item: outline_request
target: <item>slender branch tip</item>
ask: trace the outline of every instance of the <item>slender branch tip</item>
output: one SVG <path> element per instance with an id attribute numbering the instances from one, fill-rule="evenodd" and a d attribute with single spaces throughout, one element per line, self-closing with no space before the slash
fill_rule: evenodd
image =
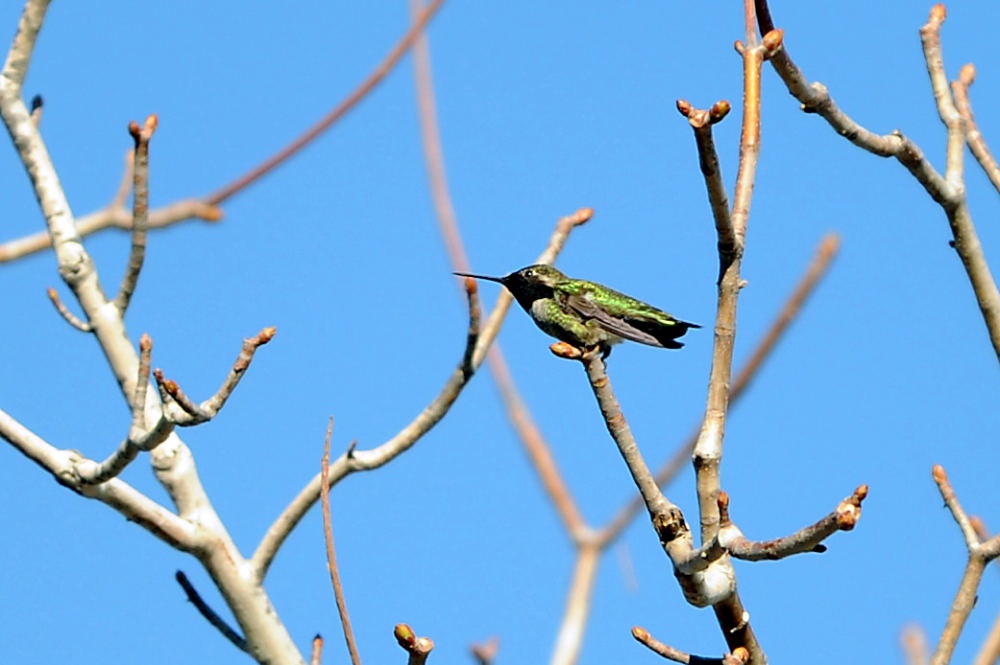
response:
<path id="1" fill-rule="evenodd" d="M 929 23 L 936 24 L 935 27 L 939 26 L 940 24 L 944 22 L 947 16 L 947 11 L 945 5 L 942 3 L 938 3 L 931 7 L 929 18 Z"/>
<path id="2" fill-rule="evenodd" d="M 949 481 L 946 473 L 943 467 L 939 464 L 935 464 L 932 468 L 932 476 L 936 484 L 941 485 L 945 484 Z"/>
<path id="3" fill-rule="evenodd" d="M 148 333 L 143 333 L 139 340 L 140 351 L 147 352 L 152 349 L 153 341 Z"/>

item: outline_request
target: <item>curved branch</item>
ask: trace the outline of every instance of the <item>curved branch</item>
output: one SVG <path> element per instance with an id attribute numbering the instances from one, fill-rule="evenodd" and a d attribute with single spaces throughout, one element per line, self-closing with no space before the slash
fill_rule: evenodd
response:
<path id="1" fill-rule="evenodd" d="M 788 536 L 768 541 L 751 541 L 746 539 L 738 527 L 731 521 L 728 510 L 729 498 L 726 492 L 720 492 L 718 501 L 721 517 L 718 541 L 735 558 L 752 561 L 769 560 L 777 560 L 796 554 L 808 552 L 823 552 L 827 549 L 821 542 L 837 531 L 852 530 L 861 516 L 861 504 L 868 493 L 868 485 L 861 485 L 848 497 L 839 504 L 836 509 L 819 521 Z"/>
<path id="2" fill-rule="evenodd" d="M 312 127 L 272 156 L 243 175 L 203 199 L 206 204 L 217 205 L 239 192 L 287 160 L 315 139 L 351 110 L 385 78 L 416 40 L 445 0 L 433 0 L 414 21 L 403 37 L 393 48 L 365 81 Z"/>

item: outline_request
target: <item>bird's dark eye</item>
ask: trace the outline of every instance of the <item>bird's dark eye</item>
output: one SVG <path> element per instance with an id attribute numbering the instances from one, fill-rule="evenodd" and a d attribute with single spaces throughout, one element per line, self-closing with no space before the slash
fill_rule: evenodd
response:
<path id="1" fill-rule="evenodd" d="M 525 277 L 529 277 L 529 278 L 534 276 L 534 270 L 533 270 L 530 269 L 525 271 Z"/>

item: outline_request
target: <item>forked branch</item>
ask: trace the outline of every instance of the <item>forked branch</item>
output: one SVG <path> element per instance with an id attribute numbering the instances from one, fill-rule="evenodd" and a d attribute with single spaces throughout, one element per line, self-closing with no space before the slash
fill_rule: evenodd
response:
<path id="1" fill-rule="evenodd" d="M 171 401 L 179 407 L 178 411 L 172 410 L 167 415 L 170 421 L 180 426 L 191 426 L 205 422 L 213 418 L 219 412 L 233 392 L 251 363 L 257 349 L 271 340 L 277 331 L 275 327 L 266 327 L 254 337 L 245 339 L 241 351 L 220 388 L 214 395 L 199 404 L 190 399 L 175 381 L 165 378 L 161 369 L 154 370 L 154 376 L 165 403 Z"/>
<path id="2" fill-rule="evenodd" d="M 808 552 L 824 552 L 827 548 L 821 542 L 837 531 L 848 531 L 855 527 L 861 515 L 861 504 L 868 493 L 868 485 L 861 485 L 829 514 L 817 522 L 787 536 L 769 541 L 749 541 L 731 520 L 729 513 L 729 498 L 726 492 L 720 492 L 718 500 L 721 518 L 718 540 L 734 558 L 753 561 L 781 559 L 796 554 Z"/>

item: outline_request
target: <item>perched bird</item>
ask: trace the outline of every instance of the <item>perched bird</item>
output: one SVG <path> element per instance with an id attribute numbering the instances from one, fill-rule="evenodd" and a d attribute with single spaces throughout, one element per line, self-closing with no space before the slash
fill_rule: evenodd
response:
<path id="1" fill-rule="evenodd" d="M 540 329 L 552 336 L 581 349 L 601 346 L 605 356 L 610 352 L 610 346 L 624 340 L 630 340 L 656 347 L 678 349 L 684 345 L 676 340 L 690 329 L 702 326 L 680 320 L 661 310 L 598 283 L 570 278 L 550 265 L 531 265 L 503 277 L 460 273 L 456 275 L 497 282 L 505 286 Z"/>

